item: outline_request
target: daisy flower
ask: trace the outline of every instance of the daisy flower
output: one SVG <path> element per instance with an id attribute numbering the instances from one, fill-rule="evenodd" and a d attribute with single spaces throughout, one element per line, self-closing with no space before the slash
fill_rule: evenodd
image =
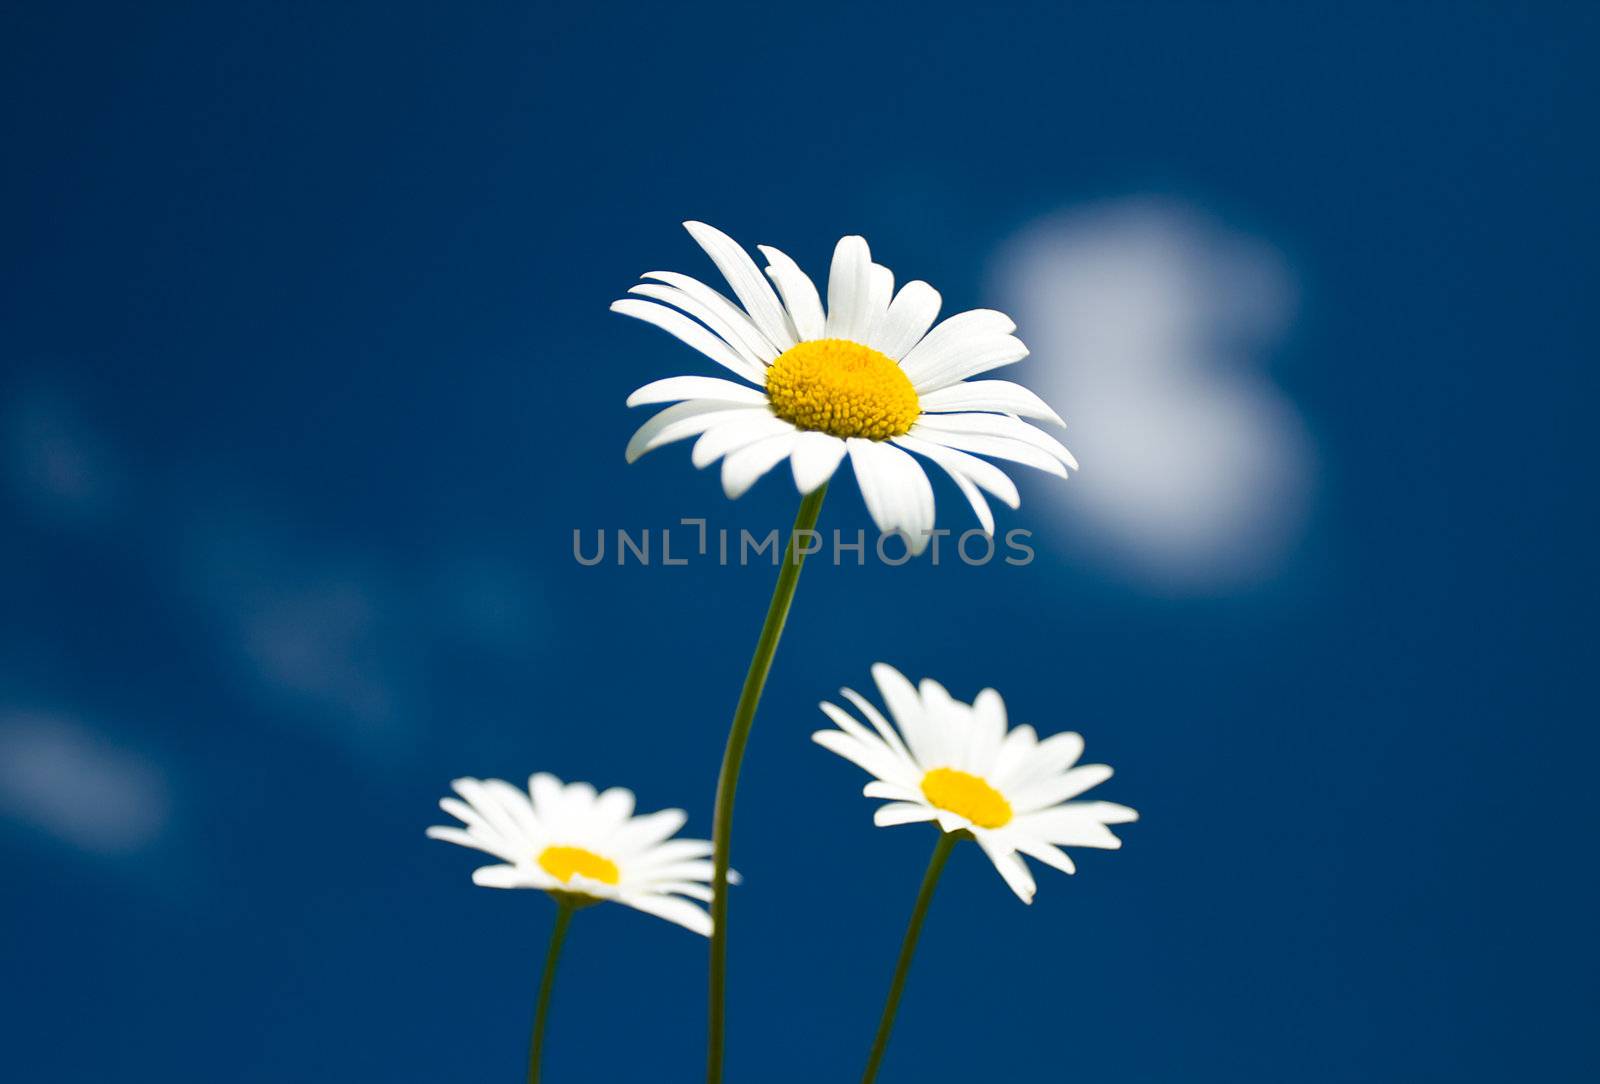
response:
<path id="1" fill-rule="evenodd" d="M 693 839 L 670 839 L 685 824 L 686 814 L 678 808 L 634 816 L 635 794 L 621 787 L 598 793 L 587 783 L 564 784 L 554 776 L 542 773 L 531 776 L 527 792 L 500 779 L 457 778 L 451 785 L 460 798 L 444 797 L 439 806 L 465 825 L 427 828 L 427 836 L 489 853 L 504 863 L 478 867 L 471 876 L 476 885 L 498 888 L 531 888 L 546 891 L 566 907 L 579 907 L 609 899 L 709 936 L 712 925 L 708 912 L 690 900 L 710 900 L 711 842 Z"/>
<path id="2" fill-rule="evenodd" d="M 871 723 L 871 729 L 831 702 L 820 706 L 837 728 L 815 732 L 812 739 L 876 777 L 864 787 L 865 796 L 888 800 L 873 815 L 878 827 L 934 820 L 944 833 L 970 833 L 1016 896 L 1031 904 L 1036 882 L 1020 856 L 1025 855 L 1070 875 L 1075 867 L 1062 845 L 1115 849 L 1122 843 L 1106 826 L 1138 820 L 1136 810 L 1112 802 L 1072 800 L 1112 776 L 1112 769 L 1104 764 L 1076 765 L 1085 745 L 1079 733 L 1060 733 L 1040 741 L 1030 725 L 1009 729 L 1004 701 L 994 689 L 981 690 L 971 705 L 953 699 L 939 683 L 925 679 L 916 687 L 892 667 L 879 662 L 871 671 L 896 726 L 890 724 L 871 702 L 847 687 L 841 694 Z"/>
<path id="3" fill-rule="evenodd" d="M 685 375 L 651 382 L 629 396 L 628 406 L 675 403 L 643 424 L 626 447 L 629 462 L 664 444 L 697 436 L 691 462 L 702 468 L 719 460 L 725 494 L 736 499 L 767 472 L 788 459 L 798 491 L 808 495 L 827 483 L 847 454 L 873 521 L 883 533 L 902 531 L 913 552 L 922 551 L 934 526 L 934 498 L 928 475 L 912 452 L 942 467 L 967 499 L 984 531 L 993 535 L 994 520 L 984 492 L 1015 508 L 1020 503 L 1016 487 L 1005 472 L 979 455 L 1025 464 L 1065 477 L 1077 461 L 1057 439 L 1025 420 L 1062 421 L 1034 392 L 1008 380 L 971 378 L 1023 359 L 1028 352 L 1007 315 L 986 308 L 957 313 L 936 324 L 942 297 L 927 282 L 909 281 L 896 292 L 890 269 L 874 262 L 865 239 L 850 235 L 837 242 L 827 284 L 827 309 L 816 286 L 791 258 L 773 247 L 758 247 L 766 260 L 765 276 L 743 247 L 715 228 L 693 220 L 684 224 L 727 280 L 738 303 L 697 279 L 674 272 L 648 272 L 612 310 L 654 324 L 744 380 Z"/>

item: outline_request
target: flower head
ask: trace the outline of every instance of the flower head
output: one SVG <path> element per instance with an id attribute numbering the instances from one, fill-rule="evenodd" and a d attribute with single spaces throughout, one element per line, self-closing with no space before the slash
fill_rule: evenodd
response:
<path id="1" fill-rule="evenodd" d="M 505 863 L 480 867 L 471 875 L 475 884 L 488 887 L 541 889 L 568 903 L 581 905 L 610 899 L 709 936 L 712 922 L 705 910 L 684 898 L 710 900 L 711 844 L 705 840 L 669 838 L 685 824 L 686 814 L 677 808 L 634 817 L 634 793 L 617 787 L 598 793 L 587 783 L 562 784 L 555 776 L 541 773 L 531 776 L 528 792 L 499 779 L 458 778 L 451 785 L 460 798 L 444 797 L 439 806 L 466 826 L 428 827 L 427 836 L 493 854 Z"/>
<path id="2" fill-rule="evenodd" d="M 893 273 L 873 261 L 865 239 L 849 235 L 837 243 L 827 285 L 827 310 L 814 283 L 785 253 L 762 245 L 766 277 L 742 247 L 708 224 L 688 221 L 685 226 L 727 279 L 738 303 L 692 277 L 672 272 L 651 272 L 611 309 L 664 329 L 747 382 L 690 375 L 655 381 L 632 393 L 629 406 L 675 402 L 639 428 L 625 451 L 629 462 L 662 445 L 697 436 L 691 459 L 698 468 L 721 460 L 724 490 L 733 499 L 786 459 L 800 493 L 810 493 L 828 481 L 848 454 L 868 509 L 880 531 L 902 531 L 913 552 L 921 552 L 934 525 L 934 500 L 929 478 L 911 451 L 943 467 L 967 499 L 984 530 L 992 535 L 995 523 L 984 492 L 1015 508 L 1020 500 L 1010 477 L 978 454 L 1023 463 L 1064 477 L 1078 463 L 1058 440 L 1023 419 L 1062 421 L 1037 395 L 1014 382 L 968 379 L 1027 356 L 1010 318 L 993 310 L 969 310 L 935 324 L 942 298 L 927 282 L 911 281 L 895 292 Z"/>
<path id="3" fill-rule="evenodd" d="M 842 708 L 825 701 L 820 708 L 839 728 L 815 732 L 815 742 L 858 765 L 876 778 L 864 787 L 865 796 L 889 800 L 873 816 L 879 827 L 935 820 L 943 832 L 970 832 L 1015 894 L 1031 903 L 1036 884 L 1019 855 L 1026 855 L 1069 874 L 1076 868 L 1061 846 L 1120 848 L 1121 842 L 1106 826 L 1138 820 L 1134 809 L 1106 801 L 1070 801 L 1110 777 L 1113 769 L 1105 765 L 1075 765 L 1084 747 L 1080 734 L 1063 732 L 1040 741 L 1031 726 L 1008 728 L 1005 706 L 998 692 L 985 688 L 970 705 L 953 699 L 939 683 L 925 679 L 917 688 L 891 666 L 879 663 L 871 671 L 896 725 L 891 725 L 872 703 L 849 688 L 841 693 L 871 724 L 870 730 Z"/>

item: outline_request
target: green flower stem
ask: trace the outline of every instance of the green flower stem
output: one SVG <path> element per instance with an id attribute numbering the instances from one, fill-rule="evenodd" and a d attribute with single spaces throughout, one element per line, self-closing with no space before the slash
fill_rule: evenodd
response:
<path id="1" fill-rule="evenodd" d="M 863 1084 L 872 1084 L 876 1077 L 888 1043 L 905 983 L 927 911 L 946 862 L 959 836 L 941 831 L 925 875 L 913 910 L 880 1022 L 863 1078 Z"/>
<path id="2" fill-rule="evenodd" d="M 745 681 L 729 732 L 716 793 L 713 836 L 714 864 L 709 981 L 707 1084 L 722 1084 L 724 1060 L 729 852 L 736 790 L 742 760 L 754 718 L 796 589 L 805 554 L 797 551 L 796 543 L 800 533 L 814 530 L 827 488 L 825 483 L 802 500 L 786 549 L 776 585 Z"/>
<path id="3" fill-rule="evenodd" d="M 558 910 L 548 949 L 538 997 L 530 1048 L 527 1079 L 529 1084 L 538 1084 L 539 1079 L 545 1028 L 557 964 L 572 916 L 576 908 L 572 903 L 558 902 Z"/>

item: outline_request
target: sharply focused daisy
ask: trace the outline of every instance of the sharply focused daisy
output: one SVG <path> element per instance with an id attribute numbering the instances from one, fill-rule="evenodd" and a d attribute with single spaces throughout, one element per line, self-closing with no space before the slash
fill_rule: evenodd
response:
<path id="1" fill-rule="evenodd" d="M 902 531 L 913 552 L 921 552 L 934 525 L 934 499 L 928 477 L 911 451 L 943 467 L 968 500 L 985 532 L 994 533 L 994 521 L 984 491 L 1014 508 L 1020 503 L 1016 487 L 1004 471 L 977 455 L 1014 461 L 1065 477 L 1078 463 L 1059 441 L 1024 418 L 1062 424 L 1057 414 L 1032 392 L 1013 381 L 972 378 L 1022 359 L 1028 352 L 1007 315 L 985 308 L 961 312 L 935 324 L 942 298 L 927 282 L 910 281 L 895 292 L 893 273 L 873 260 L 865 239 L 850 235 L 837 242 L 828 279 L 826 310 L 817 287 L 789 256 L 763 245 L 766 278 L 742 246 L 708 224 L 688 221 L 685 226 L 724 275 L 739 304 L 692 277 L 674 272 L 649 272 L 612 310 L 654 324 L 718 363 L 747 383 L 706 376 L 677 376 L 647 384 L 628 397 L 629 406 L 675 402 L 642 425 L 625 450 L 629 461 L 665 444 L 697 436 L 691 459 L 698 468 L 720 460 L 726 495 L 736 499 L 769 470 L 788 459 L 798 491 L 808 495 L 826 484 L 847 454 L 870 514 L 881 532 Z"/>
<path id="2" fill-rule="evenodd" d="M 1072 800 L 1112 776 L 1112 769 L 1104 764 L 1076 765 L 1085 745 L 1077 733 L 1060 733 L 1040 741 L 1032 727 L 1024 725 L 1008 730 L 1005 702 L 992 688 L 981 691 L 971 705 L 956 700 L 937 682 L 925 679 L 916 687 L 894 668 L 880 662 L 871 671 L 896 725 L 892 726 L 868 700 L 848 688 L 841 693 L 871 723 L 871 730 L 838 706 L 825 702 L 820 707 L 839 729 L 815 732 L 813 740 L 877 777 L 863 789 L 867 797 L 887 799 L 873 817 L 879 827 L 933 820 L 944 833 L 970 833 L 1017 896 L 1031 903 L 1036 885 L 1020 854 L 1069 874 L 1076 868 L 1061 846 L 1119 849 L 1121 842 L 1106 826 L 1136 821 L 1135 810 L 1112 802 Z"/>
<path id="3" fill-rule="evenodd" d="M 710 899 L 711 843 L 702 840 L 670 838 L 687 820 L 683 810 L 671 809 L 634 817 L 635 794 L 617 787 L 599 793 L 588 783 L 565 784 L 550 774 L 533 774 L 527 791 L 499 779 L 460 778 L 451 783 L 459 798 L 444 797 L 439 806 L 465 825 L 428 827 L 427 836 L 492 854 L 504 863 L 478 867 L 471 877 L 477 885 L 499 888 L 534 888 L 550 893 L 558 905 L 536 1007 L 527 1080 L 532 1084 L 539 1080 L 544 1033 L 554 976 L 570 921 L 575 910 L 610 899 L 709 936 L 712 924 L 705 910 L 689 901 Z"/>
<path id="4" fill-rule="evenodd" d="M 941 831 L 918 894 L 862 1082 L 872 1084 L 883 1059 L 921 929 L 937 883 L 956 841 L 973 837 L 1022 901 L 1032 902 L 1035 882 L 1019 855 L 1024 854 L 1070 874 L 1075 867 L 1061 846 L 1118 848 L 1121 844 L 1106 825 L 1136 821 L 1137 813 L 1129 807 L 1101 801 L 1072 801 L 1113 774 L 1107 765 L 1075 766 L 1084 746 L 1078 733 L 1061 733 L 1040 741 L 1031 726 L 1008 727 L 1005 706 L 998 692 L 985 688 L 970 705 L 953 699 L 939 683 L 926 679 L 917 687 L 891 666 L 879 663 L 871 671 L 895 724 L 891 725 L 872 703 L 848 687 L 841 694 L 870 722 L 871 730 L 838 706 L 824 701 L 820 707 L 839 729 L 816 731 L 813 740 L 876 776 L 864 789 L 866 796 L 888 800 L 873 816 L 879 826 L 935 821 Z"/>

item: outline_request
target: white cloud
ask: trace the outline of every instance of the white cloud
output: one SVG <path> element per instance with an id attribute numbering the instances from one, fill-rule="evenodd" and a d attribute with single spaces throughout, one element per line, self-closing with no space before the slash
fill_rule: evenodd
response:
<path id="1" fill-rule="evenodd" d="M 1260 370 L 1294 315 L 1294 286 L 1281 256 L 1263 242 L 1228 230 L 1192 208 L 1165 200 L 1127 199 L 1070 211 L 1029 226 L 1003 250 L 996 283 L 1000 306 L 1014 315 L 1032 351 L 1030 382 L 1068 421 L 1068 444 L 1084 466 L 1056 507 L 1066 534 L 1079 551 L 1159 591 L 1221 593 L 1270 575 L 1281 563 L 1304 525 L 1312 485 L 1313 451 L 1303 422 L 1289 398 Z"/>
<path id="2" fill-rule="evenodd" d="M 417 686 L 424 671 L 410 615 L 404 612 L 386 578 L 370 563 L 346 554 L 342 559 L 290 539 L 257 515 L 222 512 L 193 515 L 176 550 L 189 593 L 217 627 L 219 647 L 229 654 L 250 687 L 267 697 L 279 717 L 338 736 L 359 752 L 394 752 L 411 746 L 417 734 Z"/>
<path id="3" fill-rule="evenodd" d="M 411 755 L 435 714 L 433 683 L 441 668 L 457 655 L 490 653 L 521 664 L 541 646 L 549 629 L 536 576 L 524 563 L 484 552 L 461 550 L 445 561 L 397 562 L 348 546 L 330 547 L 231 503 L 201 502 L 203 509 L 190 513 L 175 553 L 187 595 L 216 630 L 215 642 L 243 688 L 277 719 L 327 735 L 362 757 L 396 758 Z"/>
<path id="4" fill-rule="evenodd" d="M 71 719 L 43 712 L 0 710 L 0 812 L 41 829 L 74 847 L 99 855 L 121 855 L 137 852 L 155 842 L 169 821 L 171 801 L 162 772 L 148 760 L 115 745 Z"/>
<path id="5" fill-rule="evenodd" d="M 37 389 L 18 396 L 5 414 L 5 431 L 8 473 L 16 490 L 41 512 L 76 520 L 94 520 L 114 510 L 122 496 L 123 480 L 106 447 L 80 411 L 65 396 Z"/>

